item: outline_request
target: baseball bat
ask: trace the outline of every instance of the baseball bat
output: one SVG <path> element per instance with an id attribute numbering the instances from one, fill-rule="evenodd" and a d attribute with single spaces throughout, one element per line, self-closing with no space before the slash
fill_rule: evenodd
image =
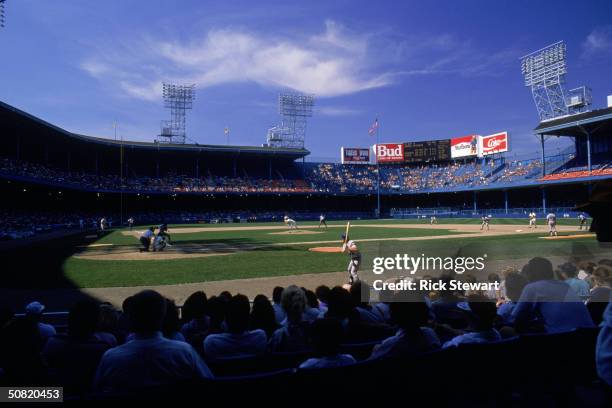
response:
<path id="1" fill-rule="evenodd" d="M 346 226 L 345 235 L 344 244 L 346 244 L 348 240 L 349 236 L 350 225 L 350 221 L 348 221 Z"/>

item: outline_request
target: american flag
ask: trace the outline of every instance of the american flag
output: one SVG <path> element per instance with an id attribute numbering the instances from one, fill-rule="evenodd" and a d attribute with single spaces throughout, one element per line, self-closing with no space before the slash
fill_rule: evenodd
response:
<path id="1" fill-rule="evenodd" d="M 375 135 L 377 131 L 379 126 L 379 122 L 378 119 L 375 119 L 375 120 L 371 126 L 370 127 L 368 132 L 371 136 Z"/>

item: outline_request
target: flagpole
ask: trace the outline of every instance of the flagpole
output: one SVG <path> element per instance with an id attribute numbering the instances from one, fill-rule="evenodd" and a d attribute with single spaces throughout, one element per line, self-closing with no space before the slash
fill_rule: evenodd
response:
<path id="1" fill-rule="evenodd" d="M 375 154 L 376 159 L 377 171 L 377 218 L 380 218 L 380 176 L 379 161 L 377 155 Z M 376 152 L 377 154 L 378 151 L 379 137 L 379 132 L 380 122 L 376 119 L 377 123 L 376 132 Z"/>

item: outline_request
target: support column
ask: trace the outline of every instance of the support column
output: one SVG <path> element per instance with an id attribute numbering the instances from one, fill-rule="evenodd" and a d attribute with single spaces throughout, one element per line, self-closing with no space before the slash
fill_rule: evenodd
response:
<path id="1" fill-rule="evenodd" d="M 200 175 L 199 162 L 199 158 L 196 159 L 195 170 L 195 178 L 198 179 L 199 179 Z"/>
<path id="2" fill-rule="evenodd" d="M 504 196 L 505 210 L 505 214 L 508 214 L 508 209 L 509 205 L 508 200 L 508 190 L 504 190 Z"/>
<path id="3" fill-rule="evenodd" d="M 587 140 L 587 155 L 588 171 L 591 172 L 592 170 L 591 151 L 591 136 L 589 132 L 586 132 Z"/>
<path id="4" fill-rule="evenodd" d="M 546 174 L 545 154 L 545 150 L 544 135 L 542 134 L 540 134 L 541 147 L 541 151 L 542 171 L 542 176 L 543 178 Z"/>
<path id="5" fill-rule="evenodd" d="M 547 211 L 546 206 L 546 191 L 543 187 L 542 189 L 542 206 L 544 214 L 546 214 Z"/>
<path id="6" fill-rule="evenodd" d="M 237 163 L 236 159 L 233 159 L 233 177 L 236 178 L 237 176 Z"/>
<path id="7" fill-rule="evenodd" d="M 159 178 L 159 158 L 156 158 L 156 178 Z"/>
<path id="8" fill-rule="evenodd" d="M 477 193 L 475 190 L 473 193 L 473 209 L 475 213 L 477 210 Z"/>

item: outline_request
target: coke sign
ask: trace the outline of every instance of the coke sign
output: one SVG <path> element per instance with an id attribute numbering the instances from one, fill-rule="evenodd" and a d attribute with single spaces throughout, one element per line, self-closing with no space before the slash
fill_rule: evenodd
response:
<path id="1" fill-rule="evenodd" d="M 497 153 L 506 152 L 509 150 L 508 145 L 508 136 L 507 132 L 500 132 L 492 135 L 484 136 L 480 138 L 480 155 L 484 156 Z"/>
<path id="2" fill-rule="evenodd" d="M 404 162 L 404 145 L 395 143 L 386 143 L 384 144 L 379 144 L 375 145 L 376 159 L 378 163 L 399 162 Z"/>

